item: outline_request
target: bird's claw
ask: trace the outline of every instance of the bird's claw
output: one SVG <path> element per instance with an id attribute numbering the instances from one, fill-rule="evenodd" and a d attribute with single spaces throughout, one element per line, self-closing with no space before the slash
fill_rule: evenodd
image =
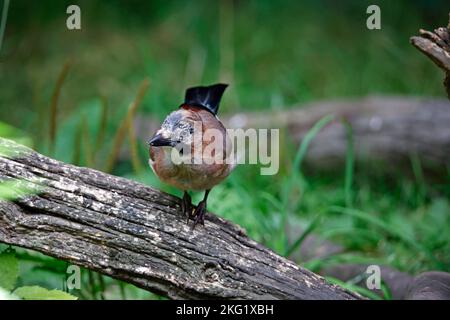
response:
<path id="1" fill-rule="evenodd" d="M 194 220 L 194 224 L 193 224 L 192 229 L 192 231 L 199 222 L 202 225 L 204 225 L 204 220 L 206 212 L 206 203 L 205 201 L 201 201 L 195 210 L 193 218 L 195 218 Z"/>
<path id="2" fill-rule="evenodd" d="M 192 231 L 198 223 L 204 225 L 204 223 L 206 212 L 206 201 L 209 190 L 207 190 L 205 194 L 205 198 L 199 203 L 196 208 L 193 204 L 190 196 L 185 190 L 181 203 L 181 207 L 182 211 L 186 218 L 186 223 L 189 224 L 189 220 L 195 220 L 192 227 Z"/>

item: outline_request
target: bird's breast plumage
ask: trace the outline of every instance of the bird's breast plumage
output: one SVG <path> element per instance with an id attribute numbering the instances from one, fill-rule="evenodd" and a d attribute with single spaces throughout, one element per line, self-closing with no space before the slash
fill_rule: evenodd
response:
<path id="1" fill-rule="evenodd" d="M 202 163 L 195 163 L 193 157 L 190 162 L 175 163 L 172 159 L 172 152 L 179 152 L 170 147 L 150 147 L 150 157 L 149 164 L 157 176 L 164 182 L 183 190 L 207 190 L 218 184 L 226 178 L 232 170 L 234 166 L 226 161 L 225 161 L 228 156 L 231 149 L 231 144 L 225 128 L 216 116 L 207 111 L 193 107 L 181 108 L 184 117 L 201 123 L 202 130 L 201 141 L 197 146 L 202 146 L 201 150 L 194 150 L 195 142 L 191 146 L 191 153 L 192 157 L 197 156 L 199 151 L 202 158 Z M 224 138 L 223 145 L 223 160 L 221 163 L 209 162 L 204 157 L 203 151 L 212 141 L 205 141 L 205 131 L 209 129 L 215 129 L 222 133 Z"/>

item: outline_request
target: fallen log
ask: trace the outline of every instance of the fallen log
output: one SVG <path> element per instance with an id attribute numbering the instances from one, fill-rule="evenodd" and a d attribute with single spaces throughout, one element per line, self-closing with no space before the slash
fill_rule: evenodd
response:
<path id="1" fill-rule="evenodd" d="M 398 270 L 386 265 L 379 265 L 381 280 L 388 290 L 392 299 L 397 300 L 450 300 L 450 273 L 438 271 L 427 271 L 414 276 Z M 309 234 L 304 240 L 298 249 L 290 257 L 295 261 L 306 261 L 319 258 L 324 260 L 337 254 L 346 252 L 346 249 L 342 246 L 327 240 L 322 239 L 317 235 Z M 320 275 L 335 278 L 345 282 L 349 282 L 366 289 L 367 287 L 366 281 L 368 276 L 367 270 L 370 264 L 339 263 L 326 266 L 317 271 Z M 293 227 L 287 230 L 289 238 L 296 239 L 304 232 L 302 229 Z M 385 297 L 385 293 L 381 288 L 371 290 L 381 297 Z"/>
<path id="2" fill-rule="evenodd" d="M 381 278 L 383 282 L 390 292 L 392 300 L 450 300 L 450 273 L 438 271 L 432 271 L 424 272 L 414 276 L 399 271 L 387 266 L 380 266 Z M 367 275 L 366 271 L 369 266 L 361 264 L 343 264 L 327 268 L 321 271 L 321 274 L 337 278 L 343 281 L 354 281 L 357 277 L 356 285 L 366 288 L 366 279 Z M 382 298 L 384 294 L 381 290 L 372 290 Z"/>
<path id="3" fill-rule="evenodd" d="M 334 167 L 345 162 L 349 144 L 349 127 L 353 144 L 355 160 L 366 162 L 383 161 L 393 164 L 407 163 L 408 168 L 412 157 L 417 157 L 421 161 L 425 168 L 445 170 L 446 166 L 449 162 L 448 155 L 450 151 L 450 103 L 444 99 L 427 99 L 399 97 L 370 97 L 362 100 L 340 103 L 309 106 L 311 116 L 302 118 L 299 114 L 295 117 L 296 121 L 292 121 L 288 124 L 289 134 L 297 144 L 301 142 L 310 128 L 325 114 L 335 114 L 335 120 L 317 134 L 311 144 L 307 154 L 306 160 L 311 165 L 318 167 Z"/>
<path id="4" fill-rule="evenodd" d="M 45 254 L 73 263 L 174 299 L 360 299 L 359 295 L 327 282 L 321 277 L 276 254 L 246 236 L 244 230 L 237 225 L 211 214 L 207 215 L 204 227 L 200 226 L 193 231 L 187 224 L 180 208 L 180 199 L 142 184 L 87 168 L 82 168 L 60 162 L 44 156 L 8 140 L 0 138 L 0 181 L 14 181 L 11 192 L 17 192 L 17 197 L 0 200 L 0 242 L 40 251 Z"/>
<path id="5" fill-rule="evenodd" d="M 348 127 L 351 127 L 355 159 L 359 161 L 375 161 L 380 160 L 392 163 L 406 163 L 410 166 L 411 156 L 419 158 L 426 169 L 446 171 L 446 166 L 449 162 L 450 144 L 450 103 L 447 99 L 408 97 L 381 97 L 374 96 L 366 98 L 351 100 L 337 100 L 319 101 L 281 111 L 249 112 L 238 113 L 231 116 L 224 115 L 220 118 L 227 128 L 277 128 L 287 130 L 287 139 L 299 145 L 312 126 L 323 117 L 329 114 L 333 114 L 335 120 L 320 131 L 312 141 L 308 150 L 305 161 L 313 168 L 331 168 L 341 166 L 345 161 L 348 148 Z M 134 121 L 138 137 L 145 142 L 158 128 L 159 122 L 141 115 Z M 129 157 L 129 152 L 123 151 L 123 155 Z"/>

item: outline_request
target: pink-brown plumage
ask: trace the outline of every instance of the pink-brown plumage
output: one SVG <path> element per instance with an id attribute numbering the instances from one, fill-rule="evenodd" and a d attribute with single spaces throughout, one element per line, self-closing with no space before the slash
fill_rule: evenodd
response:
<path id="1" fill-rule="evenodd" d="M 199 145 L 203 146 L 201 150 L 194 150 L 194 142 L 191 146 L 191 155 L 194 156 L 195 152 L 202 152 L 212 141 L 206 141 L 204 133 L 208 129 L 217 129 L 223 134 L 224 138 L 223 149 L 228 151 L 223 153 L 224 164 L 205 164 L 207 163 L 197 164 L 193 163 L 187 164 L 174 164 L 171 158 L 171 153 L 173 149 L 170 147 L 150 147 L 149 153 L 150 155 L 150 164 L 154 172 L 163 182 L 176 187 L 182 190 L 195 190 L 197 191 L 210 189 L 224 180 L 229 174 L 233 168 L 233 164 L 227 164 L 225 160 L 231 149 L 230 142 L 223 124 L 213 115 L 209 112 L 199 108 L 185 105 L 180 110 L 183 114 L 184 119 L 192 121 L 199 121 L 202 125 L 202 141 Z"/>
<path id="2" fill-rule="evenodd" d="M 232 159 L 230 139 L 225 128 L 216 115 L 221 97 L 227 85 L 218 84 L 207 87 L 197 87 L 189 88 L 186 92 L 185 102 L 178 110 L 171 113 L 164 121 L 161 127 L 149 142 L 150 146 L 149 153 L 149 163 L 155 174 L 164 182 L 184 191 L 183 200 L 181 204 L 182 210 L 188 219 L 195 218 L 194 226 L 198 223 L 203 224 L 206 211 L 206 203 L 209 192 L 214 186 L 222 182 L 230 173 L 234 166 Z M 189 190 L 205 190 L 205 196 L 195 209 L 192 205 Z M 174 157 L 179 157 L 179 161 L 174 161 Z"/>

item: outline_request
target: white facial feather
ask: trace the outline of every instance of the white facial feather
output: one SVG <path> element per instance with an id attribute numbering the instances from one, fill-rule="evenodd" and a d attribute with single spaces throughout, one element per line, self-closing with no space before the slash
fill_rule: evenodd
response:
<path id="1" fill-rule="evenodd" d="M 157 132 L 164 137 L 178 143 L 188 144 L 192 143 L 193 128 L 194 128 L 192 123 L 183 119 L 182 111 L 178 110 L 179 111 L 172 112 L 164 121 L 161 126 L 161 129 Z"/>

